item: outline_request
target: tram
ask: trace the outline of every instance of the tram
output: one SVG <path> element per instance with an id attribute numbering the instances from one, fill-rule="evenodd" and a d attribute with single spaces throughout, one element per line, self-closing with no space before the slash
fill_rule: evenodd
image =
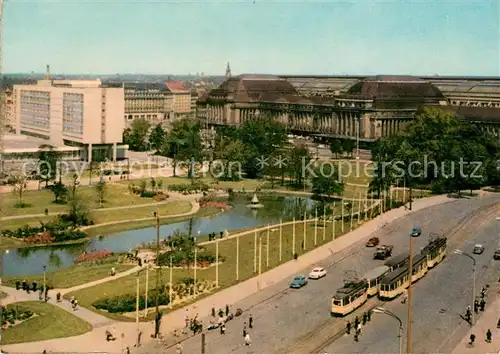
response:
<path id="1" fill-rule="evenodd" d="M 368 287 L 367 292 L 369 297 L 376 295 L 379 293 L 380 285 L 380 281 L 390 270 L 391 269 L 387 266 L 380 266 L 366 273 L 363 277 L 363 278 L 367 283 Z"/>
<path id="2" fill-rule="evenodd" d="M 367 301 L 368 297 L 368 285 L 366 281 L 362 280 L 362 281 L 347 283 L 341 288 L 337 290 L 331 301 L 331 316 L 344 316 L 352 312 L 356 309 L 361 306 Z"/>
<path id="3" fill-rule="evenodd" d="M 409 264 L 405 263 L 403 266 L 398 268 L 384 276 L 380 281 L 379 299 L 383 300 L 391 300 L 402 294 L 409 285 Z M 427 254 L 418 254 L 413 257 L 412 274 L 411 279 L 412 283 L 423 277 L 428 272 L 427 261 Z"/>
<path id="4" fill-rule="evenodd" d="M 447 241 L 446 237 L 439 237 L 430 241 L 428 245 L 422 249 L 421 254 L 425 254 L 427 257 L 427 264 L 428 268 L 433 268 L 445 258 L 446 254 L 447 245 Z"/>
<path id="5" fill-rule="evenodd" d="M 409 252 L 404 252 L 406 253 L 401 253 L 393 257 L 385 262 L 384 265 L 390 268 L 390 271 L 393 271 L 405 265 L 408 261 L 409 257 Z"/>

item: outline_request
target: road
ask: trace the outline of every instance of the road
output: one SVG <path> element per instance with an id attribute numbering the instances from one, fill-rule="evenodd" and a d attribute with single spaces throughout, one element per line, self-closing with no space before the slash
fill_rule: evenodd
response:
<path id="1" fill-rule="evenodd" d="M 282 282 L 248 298 L 242 303 L 236 304 L 233 308 L 254 306 L 242 316 L 228 323 L 226 336 L 222 336 L 216 331 L 208 333 L 206 337 L 206 354 L 233 353 L 279 353 L 292 352 L 296 346 L 295 341 L 334 322 L 343 329 L 343 320 L 331 320 L 329 309 L 331 295 L 337 288 L 341 287 L 346 271 L 354 271 L 361 276 L 366 272 L 380 265 L 381 261 L 372 260 L 373 249 L 367 249 L 362 243 L 329 257 L 322 265 L 329 271 L 326 278 L 316 281 L 310 281 L 306 287 L 298 290 L 288 289 L 288 282 Z M 408 250 L 408 233 L 415 224 L 421 226 L 425 235 L 416 240 L 415 249 L 425 246 L 428 232 L 446 233 L 461 221 L 466 222 L 471 216 L 487 206 L 499 205 L 500 196 L 492 195 L 481 198 L 465 199 L 423 210 L 395 222 L 375 234 L 384 243 L 395 244 L 394 254 Z M 244 347 L 242 334 L 243 322 L 248 320 L 249 313 L 253 315 L 255 326 L 250 332 L 253 342 L 251 347 Z M 183 342 L 184 353 L 195 353 L 200 351 L 200 335 Z M 470 266 L 466 259 L 456 260 L 464 267 L 460 271 L 466 277 L 470 276 Z M 153 353 L 159 350 L 144 346 L 139 353 Z M 456 233 L 452 238 L 462 238 L 471 235 L 464 231 Z M 397 329 L 389 317 L 387 321 L 389 332 Z M 430 274 L 443 272 L 447 265 L 443 264 Z M 382 348 L 379 352 L 395 352 L 392 348 Z M 162 353 L 175 353 L 175 348 L 170 348 Z M 354 352 L 346 349 L 335 352 Z M 465 295 L 464 300 L 459 306 L 465 306 Z M 312 337 L 310 340 L 325 340 Z M 353 345 L 347 340 L 345 345 Z M 478 220 L 483 221 L 484 214 Z M 485 259 L 491 255 L 485 253 Z M 375 348 L 369 348 L 373 353 Z M 450 277 L 445 273 L 444 277 Z"/>
<path id="2" fill-rule="evenodd" d="M 467 333 L 470 327 L 460 316 L 472 301 L 472 260 L 465 256 L 452 253 L 453 248 L 458 248 L 471 254 L 475 243 L 481 243 L 487 248 L 482 255 L 475 255 L 476 263 L 476 295 L 480 292 L 481 287 L 489 283 L 492 289 L 497 281 L 500 268 L 500 261 L 493 260 L 493 254 L 498 245 L 498 239 L 499 227 L 494 219 L 489 219 L 475 224 L 466 231 L 468 240 L 450 240 L 455 247 L 449 249 L 448 256 L 445 261 L 430 272 L 414 285 L 412 313 L 412 339 L 414 353 L 424 353 L 437 352 L 444 353 L 451 352 Z M 353 337 L 346 335 L 323 350 L 328 353 L 369 353 L 384 352 L 398 353 L 397 320 L 385 315 L 375 315 L 372 321 L 362 331 L 359 342 L 354 342 Z M 387 303 L 383 306 L 398 316 L 403 322 L 403 327 L 407 328 L 407 306 L 396 300 Z M 495 299 L 496 294 L 491 290 L 488 303 Z M 406 333 L 403 338 L 403 352 L 406 348 Z M 485 333 L 477 333 L 478 338 L 483 338 Z M 496 320 L 491 324 L 492 330 L 496 324 Z"/>

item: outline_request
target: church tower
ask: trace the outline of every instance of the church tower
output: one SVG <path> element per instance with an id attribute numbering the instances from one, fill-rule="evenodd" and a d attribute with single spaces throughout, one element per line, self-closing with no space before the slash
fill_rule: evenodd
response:
<path id="1" fill-rule="evenodd" d="M 226 72 L 225 76 L 227 77 L 225 78 L 229 78 L 233 75 L 231 75 L 231 71 L 229 62 L 227 62 Z"/>

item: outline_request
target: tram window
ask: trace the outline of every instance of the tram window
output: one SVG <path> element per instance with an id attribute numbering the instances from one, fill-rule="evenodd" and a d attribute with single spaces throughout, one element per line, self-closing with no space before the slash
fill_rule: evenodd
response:
<path id="1" fill-rule="evenodd" d="M 340 300 L 335 299 L 334 301 L 334 305 L 337 306 L 342 306 L 342 301 Z"/>

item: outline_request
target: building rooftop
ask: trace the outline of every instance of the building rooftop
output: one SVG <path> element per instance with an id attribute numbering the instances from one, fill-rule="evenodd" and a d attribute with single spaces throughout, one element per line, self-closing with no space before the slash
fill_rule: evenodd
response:
<path id="1" fill-rule="evenodd" d="M 165 84 L 167 88 L 167 89 L 173 93 L 187 93 L 189 92 L 186 88 L 181 81 L 169 81 Z"/>
<path id="2" fill-rule="evenodd" d="M 46 140 L 29 136 L 23 135 L 5 135 L 3 138 L 3 145 L 4 153 L 21 152 L 34 152 L 39 150 L 41 145 L 50 145 L 57 149 L 68 150 L 77 150 L 80 148 L 67 146 L 59 144 Z"/>

